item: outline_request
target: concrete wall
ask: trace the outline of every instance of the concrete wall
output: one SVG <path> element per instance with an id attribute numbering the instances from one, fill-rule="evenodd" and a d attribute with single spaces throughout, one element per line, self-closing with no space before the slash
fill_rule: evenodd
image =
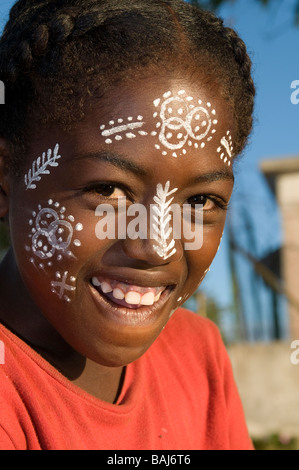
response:
<path id="1" fill-rule="evenodd" d="M 249 430 L 252 437 L 257 438 L 265 437 L 275 433 L 285 434 L 291 437 L 299 437 L 299 340 L 296 349 L 291 349 L 291 341 L 287 343 L 278 342 L 267 344 L 238 344 L 229 346 L 228 349 L 237 383 L 243 404 Z M 291 363 L 291 354 L 293 354 L 292 359 L 295 364 Z"/>
<path id="2" fill-rule="evenodd" d="M 298 282 L 299 278 L 299 172 L 291 174 L 282 174 L 277 179 L 277 198 L 282 214 L 284 238 L 282 249 L 282 273 L 285 285 L 294 298 L 299 304 L 299 286 Z M 293 305 L 289 305 L 289 312 L 290 332 L 292 339 L 299 339 L 299 310 Z"/>

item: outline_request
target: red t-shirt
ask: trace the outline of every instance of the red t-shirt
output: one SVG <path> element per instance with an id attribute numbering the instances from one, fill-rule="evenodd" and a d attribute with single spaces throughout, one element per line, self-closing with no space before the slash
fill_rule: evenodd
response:
<path id="1" fill-rule="evenodd" d="M 19 338 L 0 325 L 0 338 L 5 348 L 5 364 L 0 366 L 0 450 L 105 450 L 175 450 L 222 449 L 227 450 L 252 449 L 252 444 L 248 435 L 241 403 L 235 385 L 229 360 L 218 330 L 212 322 L 180 308 L 172 317 L 159 337 L 144 355 L 135 362 L 127 366 L 125 380 L 117 404 L 105 403 L 83 391 L 68 380 Z"/>

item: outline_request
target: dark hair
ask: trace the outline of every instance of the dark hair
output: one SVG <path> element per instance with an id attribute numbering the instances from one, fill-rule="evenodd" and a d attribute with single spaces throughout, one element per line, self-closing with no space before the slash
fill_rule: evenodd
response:
<path id="1" fill-rule="evenodd" d="M 6 85 L 6 104 L 0 107 L 0 136 L 8 139 L 12 146 L 13 160 L 9 164 L 16 169 L 20 164 L 32 132 L 36 125 L 45 126 L 55 123 L 67 129 L 76 121 L 80 120 L 94 97 L 100 98 L 112 86 L 119 82 L 156 70 L 178 70 L 179 66 L 196 70 L 219 89 L 229 104 L 235 121 L 234 146 L 237 154 L 243 150 L 252 127 L 252 118 L 255 90 L 251 74 L 251 62 L 244 43 L 233 29 L 224 27 L 223 21 L 210 12 L 204 11 L 180 0 L 19 0 L 11 9 L 9 18 L 0 41 L 0 78 Z"/>

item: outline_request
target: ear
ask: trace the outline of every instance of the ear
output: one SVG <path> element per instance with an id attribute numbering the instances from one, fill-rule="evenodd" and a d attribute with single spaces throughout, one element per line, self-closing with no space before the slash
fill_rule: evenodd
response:
<path id="1" fill-rule="evenodd" d="M 8 171 L 7 164 L 11 151 L 10 146 L 5 139 L 0 138 L 0 218 L 5 218 L 8 212 L 9 206 L 10 182 L 9 172 Z"/>

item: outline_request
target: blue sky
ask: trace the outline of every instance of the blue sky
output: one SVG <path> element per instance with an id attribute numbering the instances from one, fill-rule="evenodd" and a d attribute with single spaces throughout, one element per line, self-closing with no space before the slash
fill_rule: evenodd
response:
<path id="1" fill-rule="evenodd" d="M 259 169 L 260 162 L 264 159 L 299 155 L 299 106 L 291 104 L 291 82 L 299 79 L 298 61 L 299 57 L 299 28 L 294 28 L 292 12 L 295 0 L 272 0 L 270 7 L 263 8 L 258 1 L 237 0 L 222 7 L 219 13 L 227 24 L 235 28 L 246 43 L 253 61 L 253 71 L 257 90 L 256 109 L 255 113 L 256 121 L 250 144 L 237 168 L 237 180 L 232 203 L 231 215 L 240 227 L 240 242 L 242 242 L 242 223 L 238 221 L 238 209 L 245 204 L 254 222 L 258 253 L 261 257 L 272 250 L 276 249 L 282 242 L 282 237 L 279 214 L 272 195 Z M 223 244 L 203 285 L 204 290 L 224 306 L 231 303 L 231 289 L 227 258 L 226 236 L 224 236 Z M 14 0 L 1 0 L 0 11 L 0 30 L 4 25 L 8 15 L 9 8 L 14 4 Z"/>
<path id="2" fill-rule="evenodd" d="M 299 57 L 299 28 L 294 27 L 293 14 L 294 1 L 272 0 L 270 7 L 263 8 L 257 1 L 237 0 L 222 7 L 219 13 L 227 24 L 235 28 L 246 43 L 253 62 L 253 73 L 257 91 L 254 132 L 251 137 L 251 142 L 237 168 L 236 185 L 232 201 L 231 216 L 236 222 L 240 244 L 242 244 L 242 225 L 238 215 L 245 205 L 253 221 L 258 255 L 262 257 L 280 246 L 283 242 L 280 217 L 274 198 L 260 171 L 259 166 L 262 160 L 269 158 L 281 158 L 299 155 L 299 105 L 291 104 L 291 82 L 299 79 L 298 61 Z M 202 287 L 213 296 L 223 305 L 229 305 L 231 298 L 231 291 L 227 258 L 226 238 Z M 251 299 L 249 294 L 245 301 L 250 305 Z M 246 276 L 246 267 L 243 266 L 244 271 L 240 274 Z M 266 317 L 270 312 L 262 312 Z"/>

